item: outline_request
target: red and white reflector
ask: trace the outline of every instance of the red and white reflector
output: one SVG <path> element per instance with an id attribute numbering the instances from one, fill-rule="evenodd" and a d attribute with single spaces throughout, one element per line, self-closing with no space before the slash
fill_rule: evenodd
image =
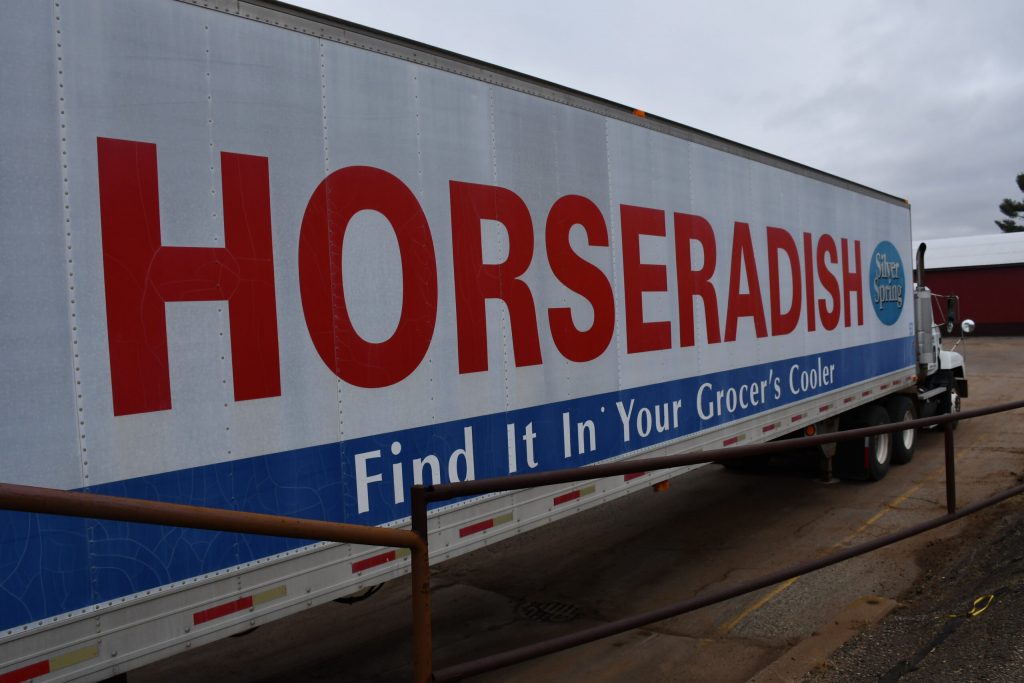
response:
<path id="1" fill-rule="evenodd" d="M 463 538 L 474 534 L 479 533 L 500 525 L 512 522 L 514 518 L 513 513 L 509 512 L 498 516 L 480 521 L 459 529 L 459 537 Z"/>
<path id="2" fill-rule="evenodd" d="M 553 504 L 556 506 L 577 500 L 585 496 L 592 494 L 596 492 L 596 484 L 592 484 L 585 487 L 556 496 L 553 500 Z"/>
<path id="3" fill-rule="evenodd" d="M 281 585 L 274 588 L 255 594 L 246 596 L 202 610 L 193 614 L 193 625 L 200 625 L 256 606 L 288 595 L 286 585 Z"/>
<path id="4" fill-rule="evenodd" d="M 96 657 L 100 654 L 98 645 L 90 645 L 44 660 L 4 673 L 0 675 L 0 683 L 19 683 L 60 670 Z"/>
<path id="5" fill-rule="evenodd" d="M 352 573 L 356 573 L 370 569 L 402 558 L 410 555 L 411 551 L 406 548 L 397 548 L 373 556 L 356 561 L 352 563 Z"/>

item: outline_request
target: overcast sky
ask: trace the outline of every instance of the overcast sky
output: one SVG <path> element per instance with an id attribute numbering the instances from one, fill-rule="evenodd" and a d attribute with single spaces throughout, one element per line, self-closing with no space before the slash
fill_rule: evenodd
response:
<path id="1" fill-rule="evenodd" d="M 888 2 L 883 0 L 662 2 L 520 1 L 506 4 L 481 0 L 390 1 L 291 0 L 309 8 L 517 70 L 662 116 L 835 174 L 911 201 L 915 239 L 1000 232 L 994 224 L 1002 197 L 1020 197 L 1013 178 L 1024 168 L 1024 0 L 931 0 Z"/>

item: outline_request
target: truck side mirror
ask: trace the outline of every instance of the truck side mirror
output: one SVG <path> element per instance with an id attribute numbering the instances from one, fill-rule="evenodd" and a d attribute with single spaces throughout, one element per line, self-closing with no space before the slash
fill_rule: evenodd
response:
<path id="1" fill-rule="evenodd" d="M 947 333 L 952 333 L 955 327 L 957 319 L 957 301 L 956 297 L 949 297 L 947 300 L 946 323 L 946 329 Z"/>

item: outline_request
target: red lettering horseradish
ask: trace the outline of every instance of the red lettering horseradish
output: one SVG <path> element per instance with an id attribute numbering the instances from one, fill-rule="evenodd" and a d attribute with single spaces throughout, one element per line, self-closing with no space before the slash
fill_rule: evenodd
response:
<path id="1" fill-rule="evenodd" d="M 352 166 L 333 171 L 312 191 L 300 224 L 297 260 L 275 264 L 272 241 L 268 158 L 227 152 L 221 154 L 224 248 L 163 246 L 160 235 L 156 144 L 97 138 L 109 349 L 115 415 L 143 413 L 171 409 L 165 303 L 175 301 L 227 301 L 236 402 L 281 395 L 274 269 L 297 267 L 304 320 L 313 345 L 326 367 L 349 385 L 377 389 L 400 383 L 422 364 L 438 326 L 440 278 L 454 282 L 454 319 L 459 375 L 488 371 L 487 301 L 501 302 L 507 310 L 514 363 L 518 368 L 544 364 L 541 337 L 548 334 L 560 357 L 576 363 L 590 362 L 609 350 L 617 321 L 623 325 L 627 355 L 735 341 L 743 324 L 761 338 L 864 325 L 864 277 L 861 240 L 740 222 L 715 226 L 699 215 L 627 204 L 617 206 L 618 235 L 594 200 L 573 193 L 554 200 L 544 216 L 533 216 L 525 201 L 510 188 L 449 180 L 451 272 L 440 272 L 432 228 L 415 194 L 398 176 L 371 166 Z M 400 269 L 380 276 L 402 282 L 401 312 L 394 333 L 383 342 L 362 338 L 349 313 L 341 264 L 347 226 L 359 211 L 376 211 L 389 223 L 398 246 Z M 582 298 L 592 311 L 590 325 L 580 326 L 570 307 L 538 297 L 525 274 L 532 268 L 545 268 L 569 296 Z M 621 279 L 613 278 L 574 248 L 569 236 L 579 229 L 589 250 L 616 249 L 613 261 L 621 262 Z M 502 225 L 509 246 L 502 262 L 484 260 L 484 221 Z M 674 316 L 658 318 L 645 308 L 645 295 L 674 295 Z M 641 242 L 660 244 L 668 263 L 647 262 L 642 255 Z M 616 287 L 620 287 L 621 312 L 616 311 Z"/>

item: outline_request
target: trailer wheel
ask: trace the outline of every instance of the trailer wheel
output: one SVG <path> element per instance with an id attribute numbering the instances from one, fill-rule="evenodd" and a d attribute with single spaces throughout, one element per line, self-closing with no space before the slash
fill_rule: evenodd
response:
<path id="1" fill-rule="evenodd" d="M 894 464 L 906 464 L 912 460 L 916 446 L 917 429 L 906 429 L 901 432 L 897 432 L 892 435 L 893 446 L 892 451 L 892 460 Z M 915 402 L 907 396 L 897 395 L 890 398 L 886 404 L 886 409 L 893 422 L 907 422 L 917 418 L 917 411 Z"/>
<path id="2" fill-rule="evenodd" d="M 892 463 L 893 447 L 892 434 L 886 433 L 864 438 L 839 442 L 837 452 L 837 472 L 841 476 L 853 476 L 871 481 L 879 481 L 885 477 Z M 886 409 L 877 403 L 860 408 L 853 414 L 844 429 L 853 429 L 878 426 L 892 422 Z"/>

